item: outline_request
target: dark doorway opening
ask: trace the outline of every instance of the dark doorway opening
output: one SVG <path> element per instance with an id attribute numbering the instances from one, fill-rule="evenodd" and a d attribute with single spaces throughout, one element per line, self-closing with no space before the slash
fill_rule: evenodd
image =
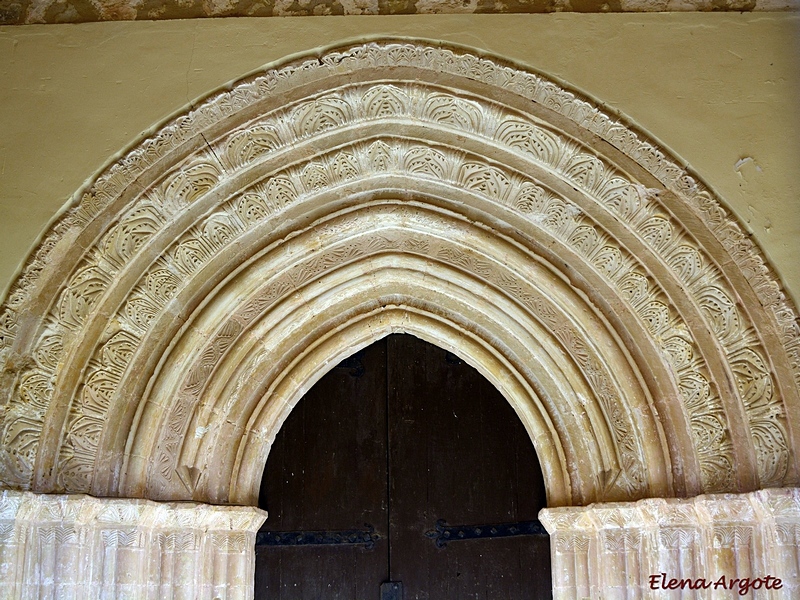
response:
<path id="1" fill-rule="evenodd" d="M 547 505 L 542 474 L 531 440 L 510 405 L 486 379 L 456 356 L 410 335 L 390 335 L 339 364 L 321 379 L 301 400 L 283 426 L 271 450 L 262 481 L 259 505 L 270 513 L 256 548 L 255 598 L 274 600 L 483 599 L 524 600 L 552 599 L 549 537 L 535 534 L 538 511 Z"/>

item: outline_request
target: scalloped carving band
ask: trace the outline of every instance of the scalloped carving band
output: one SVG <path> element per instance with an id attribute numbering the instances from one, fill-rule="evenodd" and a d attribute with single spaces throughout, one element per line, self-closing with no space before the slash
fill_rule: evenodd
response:
<path id="1" fill-rule="evenodd" d="M 642 135 L 538 74 L 454 49 L 388 41 L 348 47 L 256 74 L 178 117 L 124 156 L 80 192 L 28 261 L 0 312 L 0 390 L 4 403 L 0 433 L 0 477 L 5 486 L 25 490 L 224 503 L 254 503 L 271 441 L 302 392 L 338 360 L 392 331 L 407 331 L 441 345 L 479 368 L 510 401 L 530 433 L 546 476 L 549 506 L 715 492 L 737 492 L 798 484 L 795 435 L 800 409 L 800 347 L 796 314 L 757 247 L 703 184 Z"/>

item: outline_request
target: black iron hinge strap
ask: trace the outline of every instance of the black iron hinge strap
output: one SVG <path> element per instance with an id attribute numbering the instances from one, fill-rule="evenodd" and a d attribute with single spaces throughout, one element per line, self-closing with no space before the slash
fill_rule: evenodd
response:
<path id="1" fill-rule="evenodd" d="M 512 523 L 473 525 L 448 526 L 445 521 L 440 519 L 437 522 L 434 530 L 428 531 L 425 535 L 433 540 L 438 548 L 444 548 L 448 542 L 476 539 L 499 538 L 517 536 L 548 535 L 541 522 L 537 520 Z"/>
<path id="2" fill-rule="evenodd" d="M 362 545 L 367 549 L 373 548 L 376 541 L 381 538 L 380 534 L 376 533 L 373 526 L 367 524 L 364 529 L 329 531 L 258 531 L 256 538 L 256 547 L 271 546 L 300 546 L 323 545 Z"/>

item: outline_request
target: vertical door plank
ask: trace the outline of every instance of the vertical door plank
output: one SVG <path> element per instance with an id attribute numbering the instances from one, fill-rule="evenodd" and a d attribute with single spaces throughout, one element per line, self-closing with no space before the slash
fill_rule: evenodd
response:
<path id="1" fill-rule="evenodd" d="M 387 345 L 390 475 L 390 566 L 392 579 L 403 581 L 406 599 L 452 600 L 472 598 L 513 600 L 551 598 L 549 539 L 522 537 L 451 542 L 440 550 L 424 534 L 443 518 L 451 525 L 500 523 L 534 519 L 545 504 L 544 486 L 538 461 L 528 435 L 510 405 L 489 382 L 467 364 L 448 358 L 443 350 L 410 336 L 389 336 Z"/>
<path id="2" fill-rule="evenodd" d="M 380 582 L 387 579 L 387 502 L 385 342 L 378 342 L 367 349 L 361 358 L 364 373 L 352 360 L 326 374 L 299 402 L 281 429 L 269 455 L 262 484 L 259 505 L 270 513 L 261 530 L 274 531 L 310 530 L 352 530 L 371 524 L 381 537 L 372 550 L 349 546 L 257 547 L 255 594 L 256 600 L 348 600 L 377 598 Z"/>

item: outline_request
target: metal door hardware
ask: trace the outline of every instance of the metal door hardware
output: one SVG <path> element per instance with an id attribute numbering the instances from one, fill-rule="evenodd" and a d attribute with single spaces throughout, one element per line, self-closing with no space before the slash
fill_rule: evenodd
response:
<path id="1" fill-rule="evenodd" d="M 374 527 L 367 524 L 364 529 L 329 531 L 258 531 L 256 538 L 256 547 L 271 546 L 301 546 L 324 545 L 363 545 L 365 549 L 372 549 L 381 536 L 375 532 Z"/>
<path id="2" fill-rule="evenodd" d="M 548 535 L 541 522 L 537 520 L 512 523 L 473 525 L 448 526 L 445 520 L 440 519 L 436 523 L 435 530 L 427 531 L 425 535 L 433 540 L 437 547 L 444 548 L 448 542 L 476 539 L 497 538 L 528 535 Z"/>

